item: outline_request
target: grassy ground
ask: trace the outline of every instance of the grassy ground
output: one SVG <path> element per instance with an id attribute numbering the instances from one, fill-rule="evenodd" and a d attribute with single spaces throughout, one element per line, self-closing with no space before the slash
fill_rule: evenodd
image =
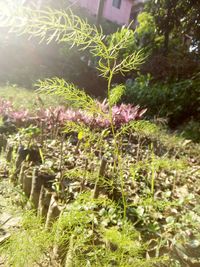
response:
<path id="1" fill-rule="evenodd" d="M 3 98 L 12 102 L 15 108 L 19 109 L 22 108 L 26 108 L 31 110 L 36 108 L 38 104 L 38 95 L 37 91 L 32 90 L 28 90 L 24 88 L 20 88 L 15 86 L 2 86 L 4 87 L 0 87 L 0 98 Z M 46 95 L 48 96 L 42 97 L 44 96 L 40 96 L 45 107 L 52 106 L 56 106 L 60 104 L 65 104 L 60 97 L 53 97 Z"/>

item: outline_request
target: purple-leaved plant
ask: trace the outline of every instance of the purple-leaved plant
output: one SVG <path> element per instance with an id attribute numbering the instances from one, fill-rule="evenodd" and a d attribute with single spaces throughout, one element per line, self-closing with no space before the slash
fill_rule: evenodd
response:
<path id="1" fill-rule="evenodd" d="M 14 123 L 18 126 L 28 125 L 26 123 L 37 124 L 41 121 L 45 127 L 49 129 L 53 127 L 63 127 L 67 121 L 79 122 L 83 123 L 92 128 L 108 128 L 112 125 L 109 119 L 109 106 L 107 101 L 105 100 L 102 102 L 96 102 L 101 111 L 100 113 L 88 114 L 83 110 L 79 109 L 79 110 L 72 109 L 61 106 L 55 108 L 51 107 L 47 108 L 38 108 L 35 112 L 31 112 L 27 109 L 15 110 L 11 102 L 0 98 L 0 116 L 6 116 Z M 140 119 L 146 111 L 146 109 L 140 109 L 139 105 L 135 106 L 128 104 L 122 104 L 120 105 L 114 105 L 112 108 L 112 120 L 115 127 L 118 128 L 127 123 L 131 121 Z"/>

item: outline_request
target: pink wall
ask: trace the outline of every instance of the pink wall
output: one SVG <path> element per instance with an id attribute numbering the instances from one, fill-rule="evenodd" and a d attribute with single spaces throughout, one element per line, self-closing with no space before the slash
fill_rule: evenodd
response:
<path id="1" fill-rule="evenodd" d="M 107 19 L 113 22 L 115 22 L 119 24 L 128 24 L 129 22 L 130 15 L 131 11 L 132 3 L 134 1 L 128 0 L 122 0 L 121 8 L 119 9 L 115 7 L 112 6 L 112 4 L 113 0 L 105 0 L 105 4 L 104 9 L 103 16 Z"/>
<path id="2" fill-rule="evenodd" d="M 122 0 L 121 8 L 119 9 L 115 7 L 112 6 L 112 4 L 113 0 L 105 0 L 103 15 L 103 17 L 113 22 L 115 22 L 118 24 L 128 24 L 129 22 L 130 14 L 133 1 L 131 0 Z M 97 13 L 99 0 L 71 0 L 71 2 L 75 3 L 78 5 L 87 9 L 94 15 L 98 14 Z"/>

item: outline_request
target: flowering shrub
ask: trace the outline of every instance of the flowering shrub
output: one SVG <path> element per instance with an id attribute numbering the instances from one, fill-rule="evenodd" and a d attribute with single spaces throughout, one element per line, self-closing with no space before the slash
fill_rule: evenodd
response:
<path id="1" fill-rule="evenodd" d="M 55 108 L 40 108 L 34 113 L 32 113 L 28 110 L 23 109 L 19 110 L 15 110 L 11 102 L 0 98 L 0 116 L 6 116 L 7 118 L 18 126 L 21 126 L 28 123 L 37 124 L 41 122 L 48 128 L 56 127 L 60 127 L 64 126 L 67 121 L 81 122 L 93 128 L 106 128 L 110 126 L 109 109 L 108 105 L 106 101 L 100 102 L 97 103 L 100 108 L 101 112 L 97 113 L 89 114 L 84 111 L 80 109 L 78 110 L 66 108 L 62 106 Z M 119 106 L 116 105 L 112 107 L 112 118 L 114 126 L 117 128 L 124 124 L 134 120 L 140 119 L 146 110 L 138 108 L 140 106 L 133 106 L 129 104 L 122 104 Z"/>

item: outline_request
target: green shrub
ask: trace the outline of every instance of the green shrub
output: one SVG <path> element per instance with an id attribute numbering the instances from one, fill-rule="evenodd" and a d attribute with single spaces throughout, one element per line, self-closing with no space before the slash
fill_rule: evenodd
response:
<path id="1" fill-rule="evenodd" d="M 148 115 L 152 116 L 167 117 L 169 121 L 170 125 L 175 126 L 180 124 L 189 118 L 193 117 L 197 119 L 199 117 L 200 97 L 199 99 L 200 91 L 200 75 L 182 81 L 169 83 L 153 82 L 150 75 L 139 75 L 134 82 L 129 83 L 126 88 L 126 95 L 123 99 L 127 102 L 136 103 L 148 108 Z"/>

